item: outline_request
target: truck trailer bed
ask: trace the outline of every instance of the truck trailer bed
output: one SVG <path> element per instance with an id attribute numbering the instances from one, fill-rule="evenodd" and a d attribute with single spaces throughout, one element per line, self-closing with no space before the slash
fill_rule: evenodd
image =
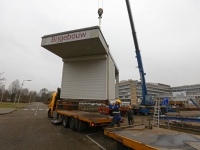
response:
<path id="1" fill-rule="evenodd" d="M 157 149 L 166 150 L 196 150 L 200 150 L 200 136 L 184 133 L 155 127 L 152 129 L 148 129 L 141 125 L 139 126 L 131 126 L 116 128 L 108 128 L 104 130 L 104 134 L 107 136 L 116 140 L 124 145 L 137 150 L 141 149 L 145 150 L 149 149 L 147 150 L 153 149 L 153 150 Z"/>
<path id="2" fill-rule="evenodd" d="M 76 119 L 86 122 L 88 122 L 90 125 L 91 127 L 91 124 L 94 124 L 94 126 L 98 126 L 107 125 L 111 122 L 112 118 L 112 117 L 105 115 L 94 112 L 88 112 L 77 110 L 57 110 L 57 113 L 63 115 L 70 117 L 72 117 L 72 116 Z"/>

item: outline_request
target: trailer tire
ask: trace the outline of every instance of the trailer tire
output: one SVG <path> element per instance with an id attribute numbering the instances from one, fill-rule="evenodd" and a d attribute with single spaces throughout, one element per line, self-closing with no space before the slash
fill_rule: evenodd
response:
<path id="1" fill-rule="evenodd" d="M 78 120 L 78 131 L 83 131 L 88 129 L 89 125 L 88 123 L 80 120 Z"/>
<path id="2" fill-rule="evenodd" d="M 79 130 L 79 119 L 75 119 L 75 130 Z"/>
<path id="3" fill-rule="evenodd" d="M 75 128 L 75 120 L 73 116 L 70 118 L 70 127 L 73 131 Z"/>
<path id="4" fill-rule="evenodd" d="M 62 124 L 64 128 L 70 127 L 69 126 L 69 118 L 67 116 L 63 116 L 62 119 Z"/>

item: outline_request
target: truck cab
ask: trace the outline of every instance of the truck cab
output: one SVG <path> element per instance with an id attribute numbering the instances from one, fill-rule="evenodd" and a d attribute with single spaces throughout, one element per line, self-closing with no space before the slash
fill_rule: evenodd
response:
<path id="1" fill-rule="evenodd" d="M 52 118 L 53 116 L 53 111 L 55 111 L 56 101 L 57 92 L 55 92 L 51 95 L 53 96 L 50 98 L 49 106 L 47 107 L 49 107 L 48 114 L 48 118 Z"/>

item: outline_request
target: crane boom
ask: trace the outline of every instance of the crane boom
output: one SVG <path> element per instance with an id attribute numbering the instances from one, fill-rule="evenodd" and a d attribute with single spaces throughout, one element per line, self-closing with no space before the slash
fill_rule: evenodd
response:
<path id="1" fill-rule="evenodd" d="M 129 18 L 132 31 L 133 38 L 135 47 L 136 56 L 138 64 L 138 68 L 139 70 L 140 76 L 142 87 L 142 100 L 141 105 L 149 105 L 146 103 L 149 103 L 145 100 L 146 98 L 146 97 L 148 94 L 146 85 L 145 76 L 144 70 L 142 62 L 142 60 L 140 52 L 137 38 L 135 29 L 133 19 L 130 5 L 129 0 L 126 0 L 126 2 Z"/>
<path id="2" fill-rule="evenodd" d="M 190 100 L 196 107 L 200 109 L 200 108 L 191 97 Z"/>

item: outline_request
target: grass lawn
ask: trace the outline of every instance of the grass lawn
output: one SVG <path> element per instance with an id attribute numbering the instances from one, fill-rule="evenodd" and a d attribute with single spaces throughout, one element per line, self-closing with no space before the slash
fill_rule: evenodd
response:
<path id="1" fill-rule="evenodd" d="M 0 108 L 21 108 L 29 103 L 19 103 L 18 107 L 16 102 L 15 106 L 13 102 L 3 102 L 1 103 L 0 101 Z"/>

